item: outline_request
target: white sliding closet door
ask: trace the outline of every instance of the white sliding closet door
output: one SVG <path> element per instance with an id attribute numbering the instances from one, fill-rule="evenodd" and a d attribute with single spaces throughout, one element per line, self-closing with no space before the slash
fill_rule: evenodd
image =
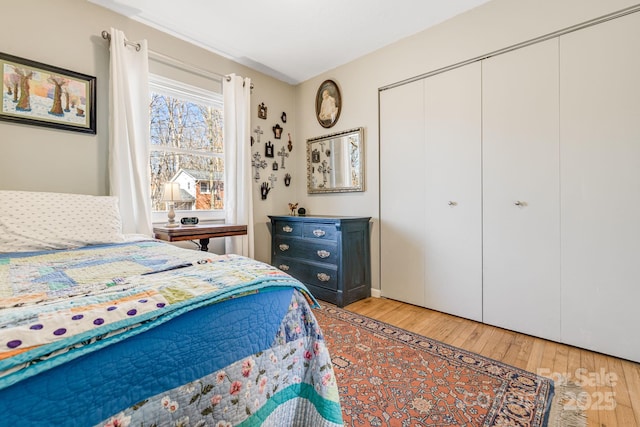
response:
<path id="1" fill-rule="evenodd" d="M 424 243 L 425 251 L 425 306 L 437 310 L 482 322 L 482 231 L 481 118 L 481 66 L 478 62 L 425 79 L 425 155 L 421 170 L 425 186 L 424 195 L 426 202 L 424 219 L 426 226 Z"/>
<path id="2" fill-rule="evenodd" d="M 425 188 L 424 175 L 425 147 L 424 140 L 424 97 L 423 80 L 414 82 L 380 92 L 380 192 L 381 292 L 383 296 L 418 305 L 424 306 L 424 267 L 425 204 L 424 197 Z"/>
<path id="3" fill-rule="evenodd" d="M 560 340 L 560 291 L 559 114 L 558 39 L 553 39 L 485 60 L 483 65 L 483 318 L 486 323 L 553 340 Z"/>
<path id="4" fill-rule="evenodd" d="M 561 113 L 562 284 L 562 340 L 567 343 L 640 362 L 640 342 L 638 338 L 640 290 L 640 13 L 635 13 L 560 37 Z"/>

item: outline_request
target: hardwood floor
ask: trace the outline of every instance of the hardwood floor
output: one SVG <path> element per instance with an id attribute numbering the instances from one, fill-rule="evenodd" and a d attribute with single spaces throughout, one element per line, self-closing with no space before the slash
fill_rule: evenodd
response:
<path id="1" fill-rule="evenodd" d="M 369 298 L 347 305 L 345 309 L 482 355 L 553 379 L 557 382 L 560 374 L 569 375 L 582 386 L 583 392 L 577 393 L 580 400 L 568 403 L 586 409 L 588 426 L 601 427 L 629 427 L 640 426 L 640 364 L 530 336 L 475 322 L 439 312 L 384 298 Z"/>

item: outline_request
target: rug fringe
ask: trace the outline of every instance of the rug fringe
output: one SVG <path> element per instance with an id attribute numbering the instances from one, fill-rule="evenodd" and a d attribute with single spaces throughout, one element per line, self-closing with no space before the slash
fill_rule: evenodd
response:
<path id="1" fill-rule="evenodd" d="M 576 396 L 579 396 L 583 389 L 573 382 L 562 381 L 562 384 L 555 383 L 555 393 L 551 405 L 548 421 L 548 427 L 587 427 L 587 416 L 585 412 L 576 405 Z M 572 408 L 567 410 L 566 406 L 569 402 Z"/>

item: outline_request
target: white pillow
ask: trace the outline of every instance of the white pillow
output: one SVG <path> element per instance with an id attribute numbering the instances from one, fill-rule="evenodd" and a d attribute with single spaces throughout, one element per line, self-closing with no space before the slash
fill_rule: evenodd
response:
<path id="1" fill-rule="evenodd" d="M 66 249 L 98 244 L 124 242 L 117 197 L 58 193 L 19 191 L 0 191 L 0 252 L 24 252 L 57 249 Z"/>

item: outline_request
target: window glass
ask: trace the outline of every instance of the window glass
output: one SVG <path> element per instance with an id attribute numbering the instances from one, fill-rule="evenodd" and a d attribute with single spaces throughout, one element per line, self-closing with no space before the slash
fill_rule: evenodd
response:
<path id="1" fill-rule="evenodd" d="M 224 209 L 224 177 L 222 96 L 215 93 L 157 76 L 150 75 L 150 162 L 152 209 L 155 212 L 168 210 L 166 202 L 162 200 L 164 184 L 170 182 L 179 183 L 181 200 L 174 203 L 174 208 L 178 211 L 220 211 Z"/>

